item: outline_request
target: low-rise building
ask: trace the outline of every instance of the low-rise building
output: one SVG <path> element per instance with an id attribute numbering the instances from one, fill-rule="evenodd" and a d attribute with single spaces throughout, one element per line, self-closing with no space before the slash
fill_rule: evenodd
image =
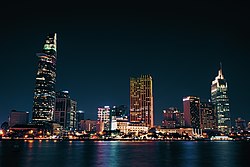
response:
<path id="1" fill-rule="evenodd" d="M 149 129 L 150 128 L 139 124 L 134 124 L 127 122 L 129 121 L 124 121 L 118 120 L 117 123 L 117 129 L 120 130 L 121 133 L 128 134 L 132 133 L 137 136 L 138 135 L 141 133 L 147 133 Z"/>
<path id="2" fill-rule="evenodd" d="M 97 121 L 96 120 L 92 120 L 88 119 L 86 120 L 81 120 L 80 123 L 80 129 L 78 129 L 82 131 L 95 132 L 96 131 Z"/>
<path id="3" fill-rule="evenodd" d="M 12 110 L 10 113 L 9 120 L 9 126 L 12 127 L 15 125 L 20 124 L 24 125 L 28 124 L 29 120 L 29 112 L 21 111 Z"/>
<path id="4" fill-rule="evenodd" d="M 189 136 L 193 136 L 194 132 L 193 133 L 193 128 L 174 128 L 168 129 L 170 128 L 157 128 L 157 130 L 158 132 L 163 134 L 172 133 L 177 133 L 181 135 L 185 135 L 187 134 Z"/>
<path id="5" fill-rule="evenodd" d="M 185 126 L 184 113 L 181 113 L 178 109 L 174 107 L 171 107 L 165 110 L 163 110 L 163 115 L 162 126 L 166 128 L 174 128 L 183 127 Z"/>

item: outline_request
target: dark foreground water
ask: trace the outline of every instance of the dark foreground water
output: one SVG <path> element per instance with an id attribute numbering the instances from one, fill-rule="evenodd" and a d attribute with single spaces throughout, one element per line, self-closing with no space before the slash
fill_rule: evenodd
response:
<path id="1" fill-rule="evenodd" d="M 0 167 L 10 166 L 15 167 L 21 166 L 26 167 L 75 167 L 73 166 L 86 167 L 92 166 L 101 167 L 151 167 L 172 166 L 195 167 L 214 166 L 219 167 L 250 166 L 250 142 L 228 142 L 224 141 L 214 142 L 197 142 L 191 141 L 163 142 L 119 142 L 113 141 L 95 142 L 87 141 L 83 142 L 79 141 L 75 141 L 71 142 L 67 141 L 60 142 L 46 141 L 39 142 L 39 141 L 26 142 L 22 141 L 17 142 L 11 141 L 0 141 Z"/>

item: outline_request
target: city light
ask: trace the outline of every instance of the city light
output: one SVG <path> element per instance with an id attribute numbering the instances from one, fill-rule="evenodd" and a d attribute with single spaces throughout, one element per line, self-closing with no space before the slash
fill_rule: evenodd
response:
<path id="1" fill-rule="evenodd" d="M 0 130 L 0 135 L 3 135 L 4 134 L 3 130 Z"/>
<path id="2" fill-rule="evenodd" d="M 85 167 L 172 167 L 247 167 L 250 149 L 250 112 L 247 105 L 250 81 L 250 30 L 250 13 L 248 1 L 192 1 L 183 0 L 179 1 L 163 1 L 138 2 L 118 1 L 114 2 L 104 1 L 100 2 L 94 1 L 2 1 L 0 13 L 1 17 L 1 54 L 0 69 L 1 73 L 0 136 L 0 167 L 50 167 Z"/>
<path id="3" fill-rule="evenodd" d="M 218 70 L 218 74 L 212 82 L 210 91 L 211 95 L 211 99 L 200 100 L 203 98 L 196 96 L 189 96 L 183 97 L 183 111 L 173 107 L 162 110 L 163 118 L 160 125 L 155 125 L 154 120 L 155 115 L 154 107 L 153 80 L 153 76 L 143 74 L 136 78 L 130 77 L 129 94 L 130 105 L 128 108 L 124 105 L 105 105 L 97 108 L 96 112 L 97 116 L 97 120 L 89 120 L 84 118 L 85 112 L 77 109 L 77 101 L 72 100 L 69 91 L 64 90 L 60 91 L 56 91 L 56 72 L 57 50 L 57 35 L 55 33 L 47 35 L 41 53 L 37 53 L 38 59 L 38 64 L 34 94 L 32 118 L 32 122 L 28 124 L 29 112 L 12 110 L 10 116 L 9 127 L 6 134 L 1 130 L 0 133 L 2 139 L 46 140 L 47 143 L 50 139 L 56 142 L 63 140 L 137 140 L 207 140 L 216 140 L 221 138 L 216 136 L 227 136 L 231 139 L 240 140 L 247 140 L 249 135 L 245 133 L 246 125 L 238 125 L 237 129 L 231 128 L 231 123 L 227 85 L 227 82 L 222 72 L 222 64 Z M 238 120 L 238 124 L 240 124 L 242 120 Z M 225 138 L 220 139 L 225 141 Z"/>

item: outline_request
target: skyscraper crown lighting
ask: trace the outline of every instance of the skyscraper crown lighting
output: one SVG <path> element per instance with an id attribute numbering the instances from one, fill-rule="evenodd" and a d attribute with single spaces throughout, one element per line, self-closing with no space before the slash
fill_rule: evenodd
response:
<path id="1" fill-rule="evenodd" d="M 224 132 L 229 132 L 229 131 L 231 127 L 230 110 L 229 103 L 228 90 L 228 86 L 226 80 L 223 75 L 222 70 L 222 64 L 218 72 L 218 76 L 216 76 L 214 81 L 212 81 L 211 90 L 211 100 L 213 104 L 216 108 L 217 120 L 218 130 Z"/>
<path id="2" fill-rule="evenodd" d="M 34 92 L 33 111 L 32 120 L 37 121 L 49 121 L 53 120 L 53 115 L 55 108 L 55 91 L 56 75 L 56 71 L 57 49 L 57 37 L 56 33 L 52 33 L 54 34 L 49 34 L 46 39 L 41 53 L 37 53 L 38 59 L 39 59 L 38 64 L 38 70 L 36 76 L 36 80 Z"/>

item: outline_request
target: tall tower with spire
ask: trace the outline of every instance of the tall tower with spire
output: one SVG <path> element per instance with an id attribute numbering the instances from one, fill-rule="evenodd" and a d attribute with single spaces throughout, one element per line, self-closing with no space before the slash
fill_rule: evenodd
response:
<path id="1" fill-rule="evenodd" d="M 231 128 L 230 111 L 229 101 L 228 94 L 228 86 L 226 80 L 223 75 L 222 70 L 222 65 L 220 62 L 220 68 L 218 72 L 218 75 L 216 76 L 214 81 L 212 81 L 211 90 L 211 100 L 215 107 L 216 107 L 217 119 L 218 130 L 224 132 L 229 132 L 230 128 Z"/>
<path id="2" fill-rule="evenodd" d="M 55 91 L 56 75 L 56 71 L 57 49 L 57 35 L 58 34 L 54 33 L 48 35 L 43 46 L 42 52 L 37 54 L 39 60 L 38 63 L 38 70 L 36 76 L 36 80 L 34 92 L 33 109 L 32 121 L 49 121 L 53 120 L 53 115 L 55 108 Z"/>

